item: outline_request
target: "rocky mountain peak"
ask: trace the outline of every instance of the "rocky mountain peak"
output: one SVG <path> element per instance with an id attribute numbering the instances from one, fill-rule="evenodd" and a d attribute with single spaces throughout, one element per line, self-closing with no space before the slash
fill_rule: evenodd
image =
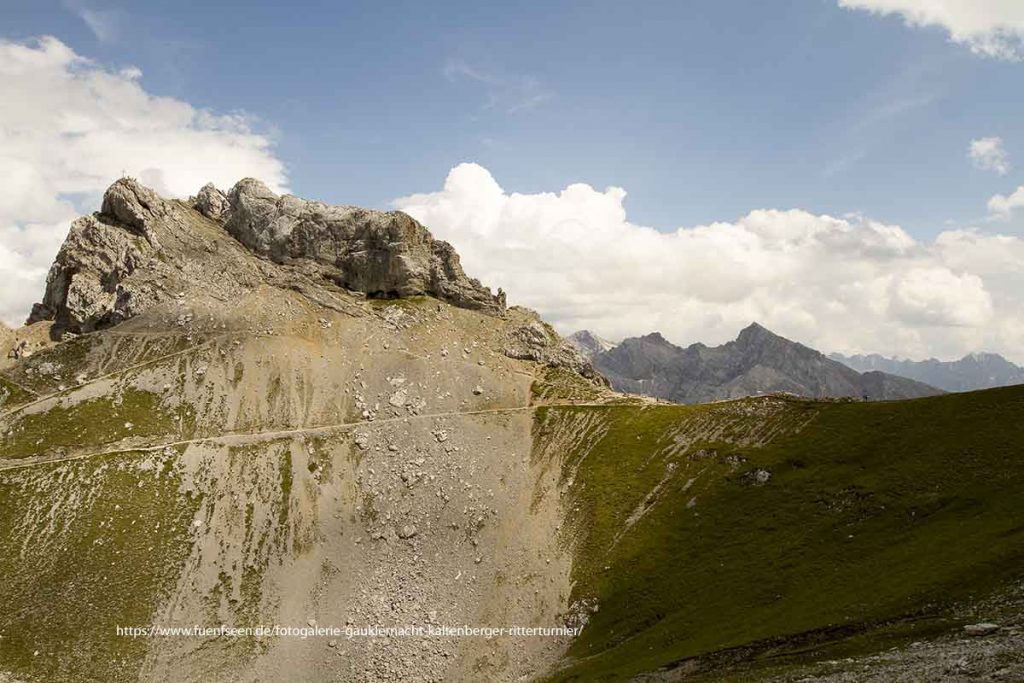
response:
<path id="1" fill-rule="evenodd" d="M 164 201 L 151 189 L 130 178 L 122 178 L 113 183 L 104 194 L 100 214 L 123 226 L 132 230 L 148 239 L 152 239 L 152 231 L 149 227 L 150 222 L 167 215 L 168 211 Z"/>
<path id="2" fill-rule="evenodd" d="M 676 348 L 675 345 L 668 341 L 661 333 L 656 331 L 642 336 L 640 340 L 645 343 Z"/>
<path id="3" fill-rule="evenodd" d="M 544 322 L 536 312 L 522 307 L 514 306 L 509 311 L 509 319 L 514 325 L 507 336 L 504 352 L 508 357 L 544 363 L 549 366 L 567 368 L 584 377 L 606 386 L 608 382 L 594 368 L 590 361 L 591 355 L 586 353 L 570 338 L 562 339 L 551 326 Z"/>
<path id="4" fill-rule="evenodd" d="M 599 336 L 589 330 L 580 330 L 565 338 L 566 341 L 577 349 L 582 354 L 589 359 L 594 355 L 601 352 L 609 350 L 615 347 L 614 343 Z"/>
<path id="5" fill-rule="evenodd" d="M 740 331 L 735 342 L 742 347 L 750 346 L 762 343 L 769 340 L 781 339 L 780 337 L 763 326 L 756 322 L 752 323 Z"/>
<path id="6" fill-rule="evenodd" d="M 500 289 L 497 295 L 464 272 L 453 246 L 434 238 L 428 230 L 407 214 L 395 211 L 375 211 L 352 206 L 334 206 L 275 193 L 257 179 L 243 179 L 226 194 L 207 183 L 190 202 L 167 200 L 132 178 L 121 178 L 106 191 L 100 212 L 76 220 L 50 271 L 43 301 L 35 306 L 28 322 L 55 320 L 59 331 L 83 332 L 115 324 L 184 291 L 219 291 L 224 299 L 232 297 L 231 290 L 251 288 L 266 280 L 304 282 L 336 287 L 378 299 L 429 295 L 461 307 L 499 316 L 505 313 L 505 295 Z"/>

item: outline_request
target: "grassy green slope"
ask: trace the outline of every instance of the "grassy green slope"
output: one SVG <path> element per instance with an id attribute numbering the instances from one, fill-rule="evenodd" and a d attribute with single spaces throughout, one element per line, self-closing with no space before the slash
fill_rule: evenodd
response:
<path id="1" fill-rule="evenodd" d="M 199 503 L 198 498 L 182 494 L 176 452 L 156 454 L 121 454 L 0 472 L 0 596 L 4 596 L 0 619 L 0 668 L 26 680 L 65 681 L 115 681 L 136 679 L 148 641 L 116 635 L 117 626 L 148 626 L 161 597 L 173 589 L 190 546 L 188 529 Z"/>
<path id="2" fill-rule="evenodd" d="M 751 446 L 728 412 L 756 402 L 697 406 L 547 408 L 539 412 L 536 430 L 540 441 L 573 431 L 575 446 L 563 457 L 563 470 L 572 494 L 574 540 L 577 544 L 574 600 L 597 599 L 599 608 L 571 650 L 568 664 L 555 680 L 615 680 L 708 654 L 730 652 L 725 660 L 778 658 L 821 642 L 861 634 L 848 642 L 877 648 L 871 637 L 898 628 L 925 628 L 957 601 L 983 597 L 1024 572 L 1024 386 L 894 403 L 819 403 L 787 401 L 782 409 L 759 418 L 764 424 L 808 424 L 800 431 L 781 432 L 762 447 Z M 680 424 L 702 421 L 708 438 L 676 437 Z M 625 521 L 646 505 L 646 513 L 627 530 Z M 758 468 L 771 473 L 767 482 L 757 482 Z M 582 424 L 590 436 L 578 436 Z M 662 481 L 656 496 L 648 495 Z"/>

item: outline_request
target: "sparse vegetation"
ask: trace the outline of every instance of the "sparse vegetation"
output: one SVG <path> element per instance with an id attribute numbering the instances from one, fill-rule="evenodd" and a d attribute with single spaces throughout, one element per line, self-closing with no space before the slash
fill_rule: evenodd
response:
<path id="1" fill-rule="evenodd" d="M 176 424 L 170 411 L 162 405 L 160 395 L 129 388 L 117 395 L 85 400 L 68 407 L 57 405 L 43 412 L 27 414 L 15 418 L 0 442 L 0 458 L 22 458 L 61 448 L 112 443 L 129 436 L 144 436 L 171 433 Z"/>
<path id="2" fill-rule="evenodd" d="M 0 377 L 0 409 L 9 409 L 18 405 L 29 402 L 33 399 L 33 395 L 13 382 L 1 376 Z"/>
<path id="3" fill-rule="evenodd" d="M 564 368 L 556 367 L 547 367 L 542 370 L 542 376 L 533 382 L 531 386 L 531 393 L 534 403 L 540 403 L 562 401 L 583 401 L 594 400 L 600 397 L 602 392 L 599 388 L 579 375 Z"/>
<path id="4" fill-rule="evenodd" d="M 0 595 L 4 595 L 4 608 L 0 612 L 2 668 L 30 680 L 63 681 L 107 681 L 136 679 L 149 641 L 116 635 L 116 626 L 148 625 L 165 592 L 172 589 L 188 554 L 190 523 L 199 499 L 180 491 L 180 478 L 172 460 L 177 456 L 130 453 L 4 472 L 0 480 Z"/>

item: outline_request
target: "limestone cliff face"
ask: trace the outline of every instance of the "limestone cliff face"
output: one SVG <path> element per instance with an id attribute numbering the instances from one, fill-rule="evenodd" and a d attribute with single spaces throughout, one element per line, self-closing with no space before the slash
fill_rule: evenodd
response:
<path id="1" fill-rule="evenodd" d="M 408 215 L 399 211 L 382 212 L 351 206 L 333 206 L 288 195 L 278 196 L 257 180 L 244 178 L 229 192 L 227 230 L 248 248 L 281 264 L 302 258 L 326 267 L 325 274 L 342 287 L 380 298 L 405 297 L 425 294 L 446 300 L 461 307 L 499 314 L 504 313 L 505 303 L 501 291 L 496 297 L 476 280 L 468 278 L 463 271 L 457 254 L 450 244 L 434 239 L 428 230 Z"/>
<path id="2" fill-rule="evenodd" d="M 80 332 L 113 325 L 136 314 L 165 296 L 164 285 L 132 276 L 161 250 L 155 232 L 155 222 L 174 218 L 171 208 L 152 191 L 131 180 L 120 180 L 105 193 L 101 212 L 75 221 L 49 272 L 43 301 L 33 307 L 29 322 L 52 320 L 66 330 Z"/>
<path id="3" fill-rule="evenodd" d="M 374 298 L 430 295 L 461 307 L 496 315 L 505 314 L 505 294 L 494 295 L 476 280 L 467 277 L 451 244 L 434 239 L 426 228 L 404 213 L 374 211 L 348 206 L 331 206 L 286 195 L 278 196 L 257 180 L 244 179 L 226 194 L 207 184 L 190 203 L 166 200 L 133 179 L 124 178 L 114 183 L 106 192 L 100 213 L 76 220 L 49 273 L 43 301 L 35 306 L 28 321 L 53 320 L 57 331 L 78 333 L 109 327 L 169 299 L 200 289 L 226 300 L 267 280 L 288 281 L 300 289 L 304 283 L 327 283 Z"/>

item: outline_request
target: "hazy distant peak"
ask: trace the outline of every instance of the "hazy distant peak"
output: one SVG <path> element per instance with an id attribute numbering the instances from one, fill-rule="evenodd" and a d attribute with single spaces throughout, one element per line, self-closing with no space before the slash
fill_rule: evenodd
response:
<path id="1" fill-rule="evenodd" d="M 1024 368 L 1016 365 L 998 354 L 989 352 L 972 352 L 955 361 L 941 361 L 933 358 L 917 361 L 886 357 L 876 354 L 845 356 L 841 354 L 831 354 L 830 358 L 840 362 L 857 371 L 864 372 L 876 370 L 926 383 L 947 391 L 967 391 L 1019 384 L 1024 384 Z"/>
<path id="2" fill-rule="evenodd" d="M 589 358 L 598 353 L 609 350 L 615 347 L 615 343 L 603 338 L 589 330 L 580 330 L 566 337 L 567 341 L 585 356 Z"/>

